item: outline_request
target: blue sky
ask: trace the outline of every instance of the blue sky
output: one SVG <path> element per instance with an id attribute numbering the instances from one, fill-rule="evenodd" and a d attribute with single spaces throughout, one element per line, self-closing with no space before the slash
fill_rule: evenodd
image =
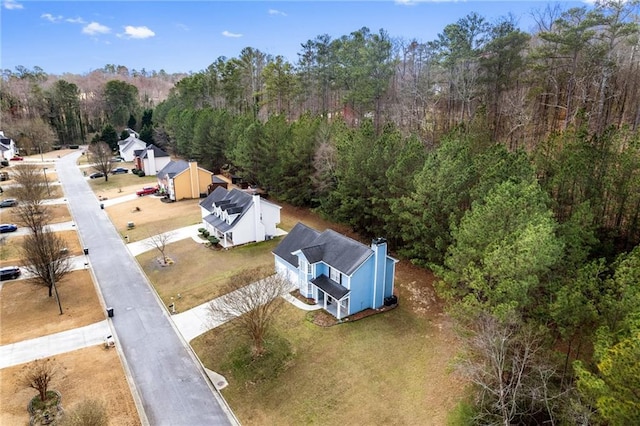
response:
<path id="1" fill-rule="evenodd" d="M 510 13 L 517 18 L 523 30 L 531 30 L 534 22 L 529 14 L 534 10 L 541 10 L 552 1 L 449 1 L 445 0 L 311 1 L 175 1 L 150 0 L 108 1 L 58 1 L 0 0 L 0 68 L 13 70 L 19 65 L 31 68 L 38 66 L 51 74 L 73 73 L 84 74 L 108 64 L 125 65 L 130 69 L 163 70 L 169 73 L 201 71 L 221 56 L 237 58 L 244 47 L 252 47 L 272 55 L 281 55 L 296 64 L 302 44 L 323 34 L 338 38 L 366 26 L 374 33 L 383 28 L 391 37 L 424 42 L 435 39 L 445 26 L 474 11 L 491 22 Z M 589 1 L 560 1 L 563 8 L 586 5 Z"/>

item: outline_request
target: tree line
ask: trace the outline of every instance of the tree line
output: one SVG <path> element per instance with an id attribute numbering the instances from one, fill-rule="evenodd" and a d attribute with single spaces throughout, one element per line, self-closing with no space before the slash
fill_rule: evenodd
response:
<path id="1" fill-rule="evenodd" d="M 153 105 L 150 138 L 177 155 L 195 160 L 213 171 L 229 170 L 260 186 L 280 201 L 311 208 L 336 221 L 347 224 L 364 237 L 386 236 L 391 247 L 405 260 L 433 270 L 439 279 L 438 292 L 461 327 L 465 351 L 455 369 L 473 384 L 473 395 L 459 413 L 465 422 L 515 424 L 565 423 L 634 424 L 640 420 L 640 404 L 637 362 L 640 357 L 639 223 L 640 207 L 640 105 L 637 1 L 609 1 L 567 10 L 551 7 L 536 13 L 537 29 L 531 34 L 520 31 L 510 18 L 493 24 L 474 13 L 446 26 L 433 42 L 396 40 L 383 30 L 374 33 L 365 27 L 336 39 L 323 34 L 303 44 L 296 66 L 247 46 L 236 59 L 219 58 L 206 69 L 178 80 L 164 101 Z M 116 83 L 114 102 L 96 113 L 95 132 L 110 123 L 116 132 L 139 124 L 145 104 L 140 92 Z"/>

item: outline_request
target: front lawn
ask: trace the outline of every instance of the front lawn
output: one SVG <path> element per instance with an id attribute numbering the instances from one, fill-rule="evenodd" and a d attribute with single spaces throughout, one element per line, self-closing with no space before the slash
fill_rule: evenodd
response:
<path id="1" fill-rule="evenodd" d="M 237 247 L 229 250 L 211 249 L 189 238 L 167 245 L 166 255 L 175 263 L 163 267 L 157 260 L 160 256 L 159 250 L 153 249 L 136 257 L 138 261 L 151 282 L 165 304 L 171 304 L 171 297 L 175 298 L 177 311 L 182 312 L 221 295 L 221 289 L 231 277 L 244 270 L 262 267 L 273 269 L 273 256 L 271 252 L 278 243 L 279 239 Z M 180 300 L 176 298 L 180 293 Z"/>
<path id="2" fill-rule="evenodd" d="M 310 315 L 287 304 L 277 317 L 275 337 L 270 338 L 276 345 L 276 351 L 282 351 L 282 338 L 289 342 L 293 357 L 280 366 L 268 366 L 273 373 L 266 378 L 260 360 L 248 365 L 238 365 L 242 352 L 241 347 L 247 343 L 243 335 L 230 323 L 197 337 L 191 343 L 206 367 L 224 375 L 230 384 L 222 393 L 243 425 L 284 424 L 347 424 L 370 425 L 376 424 L 433 425 L 446 425 L 447 415 L 463 394 L 463 383 L 447 373 L 449 361 L 456 355 L 456 345 L 451 330 L 416 314 L 403 304 L 394 310 L 357 321 L 326 328 L 316 326 L 307 319 Z M 280 367 L 284 371 L 274 374 Z M 267 358 L 266 363 L 275 361 Z"/>

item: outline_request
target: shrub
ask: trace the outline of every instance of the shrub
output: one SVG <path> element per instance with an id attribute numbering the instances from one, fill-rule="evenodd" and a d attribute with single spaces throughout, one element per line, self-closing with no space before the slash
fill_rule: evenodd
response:
<path id="1" fill-rule="evenodd" d="M 210 236 L 210 232 L 209 231 L 205 229 L 202 233 L 203 237 L 208 238 Z"/>
<path id="2" fill-rule="evenodd" d="M 136 168 L 132 168 L 131 172 L 134 174 L 138 174 L 138 171 L 140 171 Z"/>
<path id="3" fill-rule="evenodd" d="M 107 415 L 106 405 L 103 402 L 95 400 L 85 400 L 81 402 L 65 415 L 62 426 L 107 426 L 109 423 Z"/>
<path id="4" fill-rule="evenodd" d="M 218 244 L 219 243 L 219 239 L 217 237 L 213 236 L 208 236 L 207 239 L 212 245 Z"/>
<path id="5" fill-rule="evenodd" d="M 139 177 L 143 177 L 145 176 L 145 172 L 143 170 L 139 170 L 137 173 L 137 174 Z"/>
<path id="6" fill-rule="evenodd" d="M 202 234 L 207 230 L 204 228 L 198 228 L 198 232 L 201 234 Z"/>

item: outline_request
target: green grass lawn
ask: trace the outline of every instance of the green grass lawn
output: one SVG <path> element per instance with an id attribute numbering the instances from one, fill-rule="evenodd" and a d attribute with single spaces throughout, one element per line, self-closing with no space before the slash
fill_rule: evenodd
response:
<path id="1" fill-rule="evenodd" d="M 273 340 L 285 339 L 289 341 L 293 355 L 280 373 L 265 380 L 246 379 L 247 372 L 233 366 L 235 348 L 247 343 L 244 337 L 231 323 L 193 339 L 192 345 L 206 367 L 225 375 L 230 384 L 222 393 L 243 425 L 349 424 L 354 425 L 446 425 L 447 414 L 454 406 L 462 392 L 461 384 L 446 372 L 449 360 L 455 355 L 455 345 L 445 339 L 436 326 L 426 319 L 418 317 L 400 305 L 397 309 L 357 321 L 326 328 L 319 327 L 307 320 L 308 315 L 287 303 L 278 316 Z M 259 371 L 261 367 L 258 361 L 244 368 Z"/>

